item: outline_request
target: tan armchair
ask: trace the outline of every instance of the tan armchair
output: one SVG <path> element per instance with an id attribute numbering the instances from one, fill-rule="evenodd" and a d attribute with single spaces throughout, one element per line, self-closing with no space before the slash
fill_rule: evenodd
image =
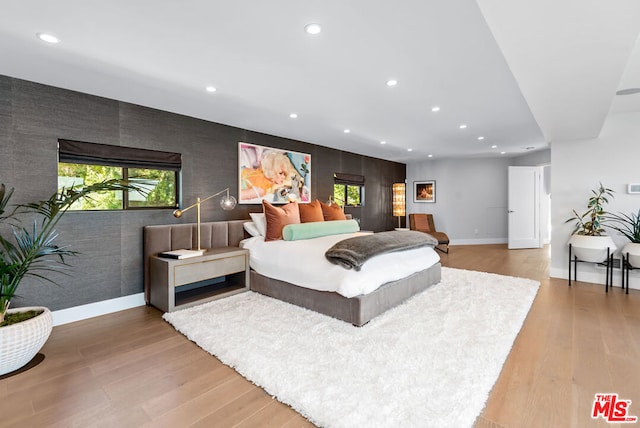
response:
<path id="1" fill-rule="evenodd" d="M 438 240 L 438 245 L 434 248 L 448 254 L 450 241 L 446 233 L 436 231 L 432 214 L 409 214 L 410 229 L 427 233 L 431 235 Z"/>

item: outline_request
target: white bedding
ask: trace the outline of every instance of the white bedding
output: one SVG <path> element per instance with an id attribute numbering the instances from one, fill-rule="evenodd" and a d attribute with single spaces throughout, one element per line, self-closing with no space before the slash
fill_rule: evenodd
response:
<path id="1" fill-rule="evenodd" d="M 250 250 L 250 267 L 263 276 L 288 282 L 295 285 L 321 291 L 329 291 L 336 292 L 348 298 L 372 292 L 385 283 L 400 279 L 427 268 L 441 260 L 432 247 L 423 247 L 416 249 L 389 253 L 376 256 L 365 263 L 360 271 L 349 270 L 329 262 L 325 257 L 326 250 L 339 241 L 363 234 L 362 232 L 326 236 L 312 239 L 293 241 L 285 241 L 281 240 L 265 242 L 262 236 L 251 237 L 240 242 L 240 246 Z"/>

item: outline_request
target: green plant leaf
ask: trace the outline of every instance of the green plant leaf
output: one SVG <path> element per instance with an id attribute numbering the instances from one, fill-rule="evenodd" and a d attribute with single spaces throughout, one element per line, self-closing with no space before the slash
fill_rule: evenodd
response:
<path id="1" fill-rule="evenodd" d="M 46 282 L 57 284 L 47 275 L 54 272 L 66 274 L 70 267 L 65 258 L 78 253 L 66 247 L 57 246 L 56 241 L 59 235 L 55 226 L 75 201 L 85 198 L 89 198 L 92 193 L 104 191 L 137 191 L 143 193 L 147 191 L 124 180 L 114 179 L 78 188 L 63 188 L 45 200 L 17 205 L 13 211 L 6 215 L 8 205 L 14 189 L 7 191 L 4 184 L 0 184 L 0 222 L 6 222 L 12 226 L 1 231 L 9 229 L 11 233 L 7 237 L 0 235 L 0 313 L 5 312 L 9 302 L 16 296 L 16 292 L 23 279 L 27 276 L 35 277 Z M 33 226 L 29 229 L 19 226 L 19 214 L 34 215 L 40 219 L 33 220 Z"/>
<path id="2" fill-rule="evenodd" d="M 580 215 L 574 210 L 572 210 L 574 216 L 570 218 L 564 223 L 575 222 L 575 227 L 573 233 L 577 233 L 583 235 L 594 236 L 598 236 L 604 232 L 604 227 L 607 221 L 606 212 L 603 206 L 609 202 L 609 198 L 613 197 L 613 190 L 606 188 L 600 183 L 598 188 L 591 190 L 592 195 L 587 201 L 587 209 L 584 214 Z M 591 221 L 585 221 L 584 218 L 589 218 Z"/>

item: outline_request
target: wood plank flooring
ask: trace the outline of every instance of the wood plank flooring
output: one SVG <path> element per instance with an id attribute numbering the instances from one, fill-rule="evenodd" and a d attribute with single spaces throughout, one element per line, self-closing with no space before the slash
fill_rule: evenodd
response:
<path id="1" fill-rule="evenodd" d="M 313 426 L 295 411 L 277 401 L 186 339 L 161 319 L 161 312 L 149 306 L 130 310 L 56 327 L 44 348 L 45 360 L 31 370 L 0 380 L 0 427 L 307 427 Z M 632 289 L 627 296 L 618 287 L 606 294 L 603 286 L 577 282 L 569 288 L 565 280 L 548 279 L 548 250 L 507 250 L 505 245 L 453 246 L 449 254 L 440 256 L 445 266 L 539 279 L 542 286 L 483 412 L 476 422 L 476 428 L 527 427 L 566 427 L 617 426 L 590 417 L 594 393 L 613 392 L 631 401 L 630 414 L 640 416 L 640 292 Z"/>

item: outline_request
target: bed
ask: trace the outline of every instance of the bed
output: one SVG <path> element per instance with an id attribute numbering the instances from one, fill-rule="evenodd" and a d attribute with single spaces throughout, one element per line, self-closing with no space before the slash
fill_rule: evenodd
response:
<path id="1" fill-rule="evenodd" d="M 439 282 L 441 277 L 441 267 L 438 256 L 432 248 L 423 248 L 384 256 L 366 263 L 360 272 L 354 272 L 318 259 L 317 255 L 322 253 L 322 247 L 330 246 L 332 242 L 358 235 L 353 233 L 293 242 L 284 241 L 266 242 L 259 236 L 252 237 L 243 230 L 243 224 L 250 220 L 202 223 L 203 237 L 203 247 L 240 246 L 250 249 L 251 280 L 250 290 L 342 320 L 357 326 L 362 326 L 378 315 L 400 304 L 412 296 Z M 149 258 L 158 252 L 189 247 L 195 238 L 195 224 L 145 226 L 144 231 L 145 292 L 148 304 L 148 268 Z M 323 274 L 312 274 L 307 260 L 314 256 Z M 349 279 L 357 278 L 362 275 L 370 274 L 369 279 L 359 280 L 356 287 L 349 287 Z M 404 273 L 391 275 L 399 265 L 403 265 Z M 275 267 L 275 261 L 281 262 L 280 267 Z M 322 241 L 320 246 L 310 245 Z M 332 281 L 336 287 L 328 286 Z"/>

